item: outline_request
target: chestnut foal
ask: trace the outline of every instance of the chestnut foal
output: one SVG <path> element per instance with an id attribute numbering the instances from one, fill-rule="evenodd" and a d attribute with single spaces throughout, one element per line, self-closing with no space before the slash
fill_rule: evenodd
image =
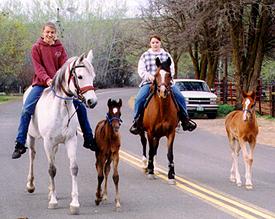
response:
<path id="1" fill-rule="evenodd" d="M 113 180 L 115 185 L 116 195 L 115 200 L 115 204 L 116 208 L 120 208 L 120 200 L 118 188 L 119 177 L 118 170 L 119 157 L 120 141 L 120 135 L 119 130 L 122 120 L 120 119 L 121 113 L 122 100 L 120 98 L 118 101 L 110 99 L 108 101 L 108 112 L 105 120 L 100 121 L 97 125 L 95 131 L 95 136 L 96 142 L 98 149 L 96 152 L 96 167 L 98 174 L 98 183 L 95 202 L 97 206 L 103 200 L 107 200 L 107 181 L 108 175 L 110 171 L 110 165 L 113 160 Z M 105 184 L 103 193 L 102 195 L 101 185 L 104 179 Z"/>
<path id="2" fill-rule="evenodd" d="M 231 149 L 232 161 L 232 165 L 230 177 L 230 181 L 236 182 L 237 186 L 241 186 L 242 184 L 238 167 L 238 157 L 240 149 L 242 150 L 242 154 L 245 165 L 245 178 L 246 180 L 245 185 L 248 190 L 253 188 L 251 179 L 252 177 L 252 171 L 253 155 L 256 143 L 256 139 L 258 132 L 258 126 L 255 112 L 256 96 L 256 92 L 247 92 L 249 93 L 242 92 L 243 99 L 242 102 L 242 111 L 238 110 L 234 111 L 227 115 L 225 122 L 225 126 L 230 144 Z M 248 142 L 249 146 L 248 148 L 245 142 Z M 249 150 L 246 149 L 249 148 Z"/>

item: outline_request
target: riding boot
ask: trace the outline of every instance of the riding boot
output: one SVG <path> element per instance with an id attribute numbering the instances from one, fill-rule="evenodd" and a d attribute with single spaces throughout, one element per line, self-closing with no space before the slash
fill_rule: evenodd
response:
<path id="1" fill-rule="evenodd" d="M 132 134 L 137 135 L 142 131 L 140 126 L 141 124 L 139 123 L 141 123 L 140 119 L 141 121 L 141 116 L 138 117 L 138 118 L 134 120 L 132 125 L 129 130 Z"/>
<path id="2" fill-rule="evenodd" d="M 94 140 L 93 136 L 84 136 L 84 142 L 83 147 L 84 147 L 93 151 L 96 151 L 97 149 L 97 147 L 95 139 Z"/>
<path id="3" fill-rule="evenodd" d="M 17 159 L 21 157 L 21 155 L 25 153 L 27 148 L 28 147 L 24 147 L 26 146 L 18 142 L 16 142 L 15 149 L 12 155 L 12 159 Z"/>
<path id="4" fill-rule="evenodd" d="M 197 127 L 197 124 L 188 117 L 182 117 L 181 120 L 182 129 L 185 131 L 187 131 L 187 130 L 191 132 L 192 131 Z"/>

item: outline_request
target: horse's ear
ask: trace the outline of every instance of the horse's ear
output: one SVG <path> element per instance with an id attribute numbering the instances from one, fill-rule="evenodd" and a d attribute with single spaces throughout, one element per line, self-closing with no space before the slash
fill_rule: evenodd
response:
<path id="1" fill-rule="evenodd" d="M 86 58 L 91 64 L 92 62 L 93 56 L 93 52 L 94 51 L 90 50 Z"/>
<path id="2" fill-rule="evenodd" d="M 158 68 L 161 64 L 161 62 L 158 56 L 156 59 L 156 65 Z"/>
<path id="3" fill-rule="evenodd" d="M 122 105 L 122 99 L 120 97 L 118 102 L 119 106 L 120 108 Z"/>
<path id="4" fill-rule="evenodd" d="M 172 58 L 168 57 L 167 61 L 166 61 L 168 66 L 170 66 L 172 62 L 171 63 L 171 59 Z"/>
<path id="5" fill-rule="evenodd" d="M 242 90 L 242 94 L 241 92 L 243 98 L 246 98 L 247 97 L 247 93 L 246 92 Z"/>
<path id="6" fill-rule="evenodd" d="M 251 96 L 251 97 L 255 102 L 256 98 L 256 92 L 253 90 L 250 96 Z"/>
<path id="7" fill-rule="evenodd" d="M 83 53 L 78 59 L 78 63 L 82 62 L 85 57 L 85 53 Z"/>
<path id="8" fill-rule="evenodd" d="M 110 97 L 108 100 L 107 106 L 108 104 L 108 107 L 110 107 L 112 102 L 112 99 Z"/>

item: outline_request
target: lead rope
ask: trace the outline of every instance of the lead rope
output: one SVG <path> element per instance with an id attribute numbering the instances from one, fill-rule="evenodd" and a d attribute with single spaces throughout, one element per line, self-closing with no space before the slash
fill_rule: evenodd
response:
<path id="1" fill-rule="evenodd" d="M 69 124 L 72 118 L 75 114 L 77 111 L 78 107 L 78 105 L 75 109 L 74 113 L 68 118 L 67 127 L 69 127 Z M 67 111 L 67 112 L 69 116 L 69 109 L 68 109 L 66 100 L 65 99 L 65 104 Z"/>

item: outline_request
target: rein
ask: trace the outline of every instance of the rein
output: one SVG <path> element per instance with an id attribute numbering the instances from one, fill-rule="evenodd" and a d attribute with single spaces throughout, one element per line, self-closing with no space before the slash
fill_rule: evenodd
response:
<path id="1" fill-rule="evenodd" d="M 53 86 L 50 87 L 53 92 L 55 96 L 66 101 L 67 100 L 68 101 L 72 100 L 76 100 L 78 99 L 73 96 L 68 95 L 67 92 L 66 93 L 63 89 L 63 86 L 61 87 L 64 93 L 68 96 L 70 97 L 66 97 L 58 96 L 60 95 L 56 94 L 56 91 L 55 91 Z"/>

